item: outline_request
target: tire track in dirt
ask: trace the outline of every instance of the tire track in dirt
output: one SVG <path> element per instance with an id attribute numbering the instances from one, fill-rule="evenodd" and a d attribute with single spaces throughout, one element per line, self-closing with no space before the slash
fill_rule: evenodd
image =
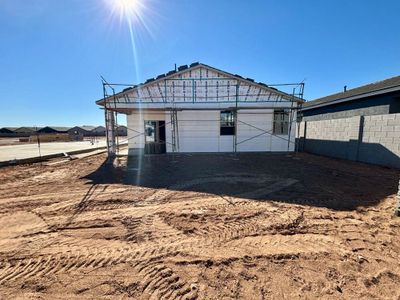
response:
<path id="1" fill-rule="evenodd" d="M 106 267 L 128 262 L 143 261 L 177 255 L 181 250 L 179 245 L 168 245 L 170 246 L 148 248 L 147 250 L 135 250 L 135 248 L 126 246 L 122 248 L 100 245 L 96 246 L 90 245 L 83 246 L 79 246 L 69 247 L 68 251 L 60 252 L 55 248 L 55 252 L 42 253 L 35 257 L 27 257 L 5 260 L 0 267 L 0 284 L 17 279 L 21 277 L 25 279 L 40 276 L 45 273 L 48 275 L 61 273 L 78 271 L 82 269 L 89 269 Z"/>
<path id="2" fill-rule="evenodd" d="M 143 275 L 143 292 L 149 293 L 151 295 L 150 299 L 197 299 L 198 293 L 197 288 L 189 283 L 177 274 L 169 267 L 165 265 L 162 261 L 143 261 L 133 265 L 139 274 Z"/>
<path id="3" fill-rule="evenodd" d="M 340 241 L 324 235 L 305 234 L 287 235 L 275 234 L 277 235 L 268 235 L 251 237 L 247 237 L 237 240 L 230 241 L 225 244 L 226 247 L 239 254 L 253 253 L 256 256 L 258 252 L 261 255 L 283 255 L 290 254 L 331 252 L 333 249 L 339 253 L 344 251 L 340 245 Z"/>

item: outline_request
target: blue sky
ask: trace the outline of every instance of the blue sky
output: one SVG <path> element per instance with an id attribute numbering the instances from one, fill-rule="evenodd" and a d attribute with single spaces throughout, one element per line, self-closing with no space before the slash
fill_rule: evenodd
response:
<path id="1" fill-rule="evenodd" d="M 136 83 L 173 69 L 175 63 L 181 65 L 199 61 L 227 71 L 267 83 L 298 82 L 305 79 L 305 98 L 309 100 L 339 91 L 346 85 L 350 88 L 400 74 L 400 47 L 398 15 L 400 8 L 400 1 L 342 0 L 330 1 L 300 0 L 241 0 L 143 0 L 142 18 L 145 25 L 134 20 L 132 24 L 136 43 L 137 63 L 134 59 L 128 26 L 115 15 L 106 0 L 0 0 L 0 83 L 1 93 L 0 126 L 103 124 L 103 114 L 93 102 L 102 96 L 100 74 L 111 82 Z"/>

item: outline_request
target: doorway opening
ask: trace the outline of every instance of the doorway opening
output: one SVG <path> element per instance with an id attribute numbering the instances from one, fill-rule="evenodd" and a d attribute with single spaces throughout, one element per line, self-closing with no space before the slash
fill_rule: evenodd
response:
<path id="1" fill-rule="evenodd" d="M 165 121 L 157 121 L 149 120 L 145 122 L 145 154 L 157 154 L 166 153 L 166 138 Z"/>

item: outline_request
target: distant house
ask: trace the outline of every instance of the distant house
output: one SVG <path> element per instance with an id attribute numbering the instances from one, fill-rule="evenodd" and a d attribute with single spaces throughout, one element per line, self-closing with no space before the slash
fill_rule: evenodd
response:
<path id="1" fill-rule="evenodd" d="M 92 131 L 93 136 L 105 136 L 106 134 L 106 130 L 104 126 L 99 126 L 95 127 Z"/>
<path id="2" fill-rule="evenodd" d="M 14 132 L 14 130 L 17 128 L 7 127 L 2 127 L 4 128 L 0 128 L 0 137 L 13 137 L 15 135 Z"/>
<path id="3" fill-rule="evenodd" d="M 47 126 L 38 130 L 37 132 L 42 134 L 57 133 L 62 133 L 67 134 L 70 127 L 66 127 L 52 126 Z"/>
<path id="4" fill-rule="evenodd" d="M 0 128 L 0 133 L 13 133 L 15 129 L 16 128 L 4 127 L 2 128 Z"/>
<path id="5" fill-rule="evenodd" d="M 97 127 L 93 126 L 89 126 L 85 125 L 83 126 L 76 126 L 69 129 L 68 132 L 71 135 L 78 135 L 87 136 L 91 136 L 93 135 L 92 131 Z"/>
<path id="6" fill-rule="evenodd" d="M 36 133 L 37 129 L 38 128 L 32 127 L 19 127 L 14 130 L 14 134 L 15 132 L 16 136 L 23 137 L 28 137 Z"/>
<path id="7" fill-rule="evenodd" d="M 118 126 L 117 131 L 117 135 L 120 136 L 127 136 L 127 127 L 122 125 L 120 126 Z"/>
<path id="8" fill-rule="evenodd" d="M 36 131 L 37 130 L 33 127 L 4 127 L 0 129 L 0 136 L 5 137 L 28 137 L 35 133 Z"/>

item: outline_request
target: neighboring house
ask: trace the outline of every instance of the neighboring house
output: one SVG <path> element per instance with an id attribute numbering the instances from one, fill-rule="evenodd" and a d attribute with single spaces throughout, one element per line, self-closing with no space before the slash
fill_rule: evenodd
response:
<path id="1" fill-rule="evenodd" d="M 29 137 L 37 132 L 37 128 L 33 127 L 20 127 L 16 129 L 15 128 L 14 132 L 17 136 L 22 137 Z"/>
<path id="2" fill-rule="evenodd" d="M 2 128 L 0 128 L 0 133 L 13 133 L 16 128 L 4 127 Z"/>
<path id="3" fill-rule="evenodd" d="M 304 120 L 324 120 L 333 119 L 356 116 L 362 116 L 400 113 L 400 76 L 395 77 L 369 84 L 363 86 L 326 96 L 312 101 L 306 102 L 302 105 L 301 114 Z"/>
<path id="4" fill-rule="evenodd" d="M 400 168 L 400 76 L 362 86 L 304 103 L 299 115 L 303 117 L 299 127 L 299 149 L 307 152 L 346 159 L 393 167 Z"/>
<path id="5" fill-rule="evenodd" d="M 14 130 L 18 128 L 15 127 L 2 127 L 4 128 L 0 128 L 0 137 L 15 137 L 15 135 Z"/>
<path id="6" fill-rule="evenodd" d="M 48 134 L 52 133 L 59 134 L 63 133 L 64 134 L 68 133 L 68 131 L 70 128 L 71 127 L 67 127 L 51 126 L 47 126 L 38 130 L 37 132 L 41 134 Z"/>
<path id="7" fill-rule="evenodd" d="M 99 105 L 106 106 L 106 124 L 110 124 L 113 117 L 111 111 L 127 114 L 127 127 L 129 154 L 143 153 L 178 152 L 238 152 L 261 151 L 293 151 L 295 142 L 295 130 L 296 110 L 301 99 L 280 91 L 263 83 L 258 83 L 251 79 L 232 74 L 201 63 L 194 63 L 189 66 L 182 66 L 177 69 L 148 80 L 143 84 L 126 89 L 112 97 L 95 101 Z M 113 127 L 106 125 L 107 129 Z"/>
<path id="8" fill-rule="evenodd" d="M 69 129 L 68 128 L 68 132 L 70 135 L 83 136 L 91 136 L 93 135 L 92 131 L 97 127 L 93 126 L 83 125 L 85 126 L 76 126 Z"/>
<path id="9" fill-rule="evenodd" d="M 127 136 L 127 131 L 128 131 L 126 126 L 122 125 L 120 125 L 119 127 L 118 125 L 117 132 L 118 136 Z"/>
<path id="10" fill-rule="evenodd" d="M 5 137 L 28 137 L 36 133 L 36 128 L 34 127 L 5 127 L 0 129 L 0 136 Z"/>
<path id="11" fill-rule="evenodd" d="M 106 134 L 106 130 L 104 126 L 99 126 L 95 127 L 92 131 L 92 135 L 95 136 L 105 136 Z"/>

